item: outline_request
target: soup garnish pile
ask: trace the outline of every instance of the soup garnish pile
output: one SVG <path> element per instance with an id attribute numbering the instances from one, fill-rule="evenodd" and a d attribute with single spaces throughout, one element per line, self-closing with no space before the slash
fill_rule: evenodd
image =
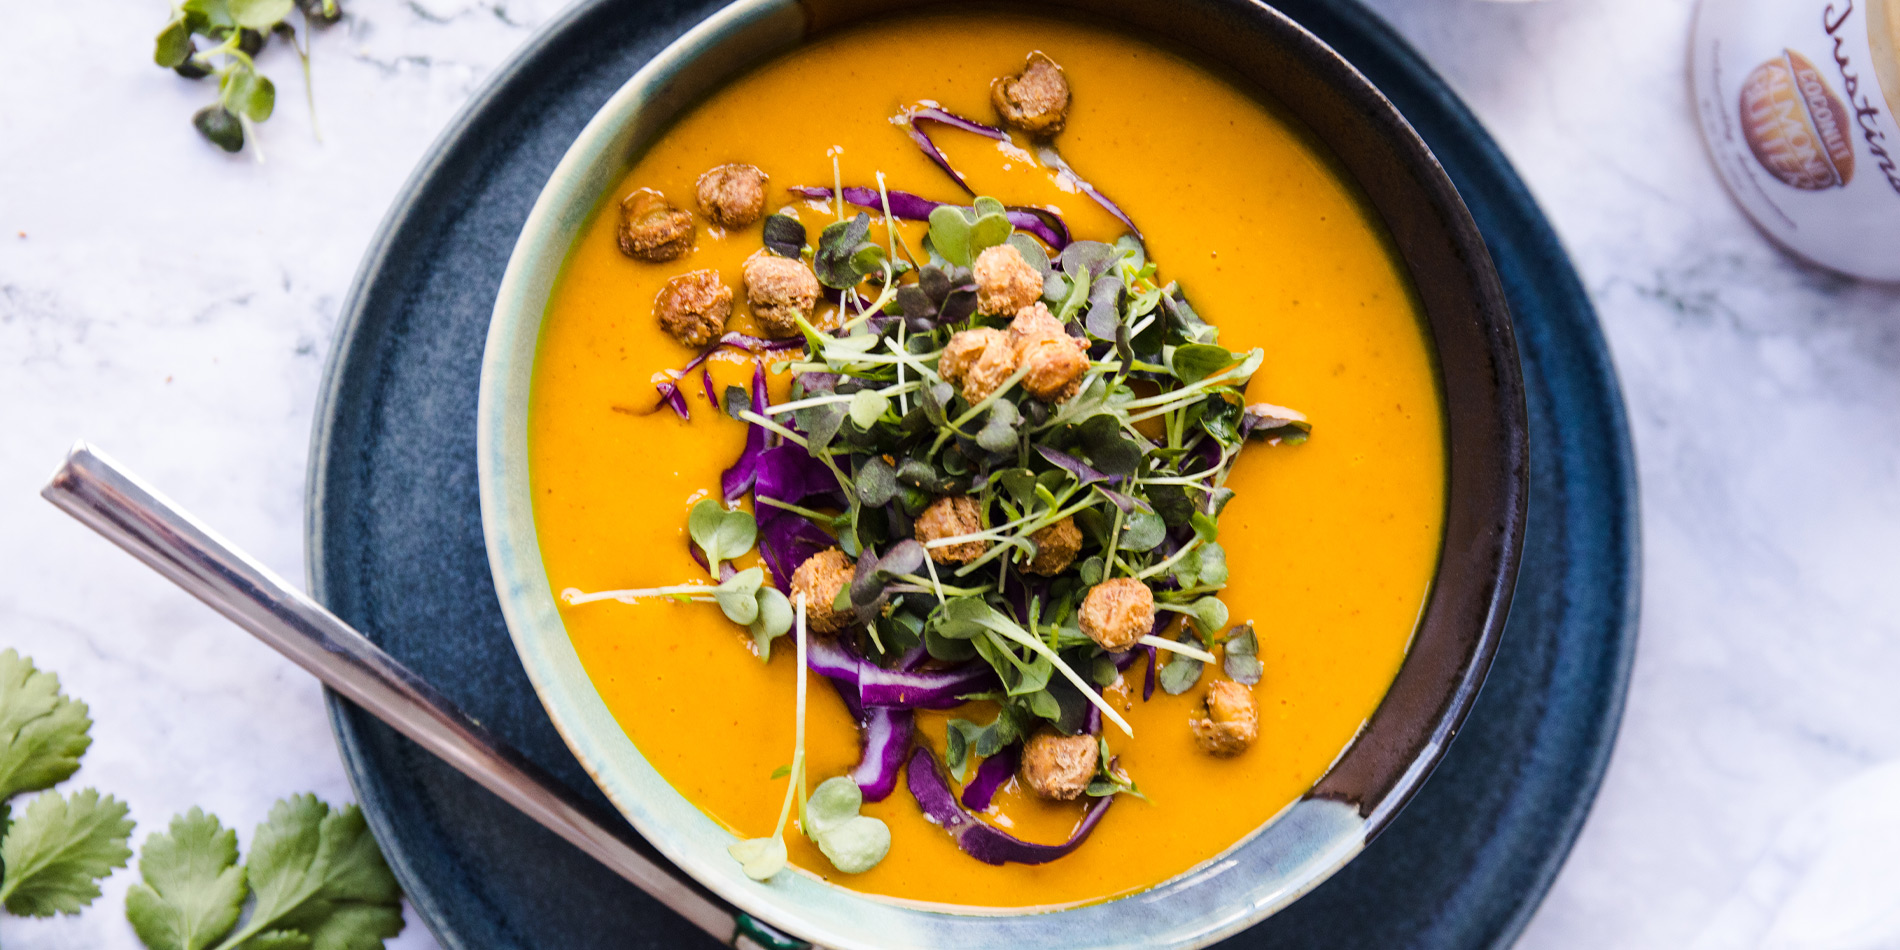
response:
<path id="1" fill-rule="evenodd" d="M 1183 724 L 1207 756 L 1239 757 L 1256 741 L 1259 715 L 1251 688 L 1263 674 L 1253 627 L 1229 624 L 1220 513 L 1235 493 L 1224 484 L 1243 450 L 1304 443 L 1311 427 L 1298 411 L 1243 399 L 1263 351 L 1230 352 L 1146 251 L 1134 221 L 1065 163 L 1055 148 L 1072 100 L 1061 66 L 1035 51 L 1019 74 L 997 78 L 990 91 L 1000 128 L 921 102 L 893 120 L 958 187 L 970 188 L 930 137 L 940 125 L 1006 142 L 1024 135 L 1042 162 L 1128 227 L 1115 243 L 1075 240 L 1058 212 L 973 195 L 968 204 L 935 202 L 887 185 L 792 186 L 792 197 L 834 208 L 836 219 L 813 239 L 796 213 L 764 214 L 773 186 L 756 166 L 724 163 L 699 176 L 693 202 L 712 227 L 738 229 L 763 221 L 761 248 L 742 265 L 746 304 L 764 337 L 726 332 L 735 294 L 715 269 L 686 270 L 669 279 L 654 300 L 654 318 L 676 341 L 705 350 L 659 383 L 659 403 L 689 420 L 688 386 L 749 427 L 744 450 L 722 476 L 722 493 L 691 508 L 687 534 L 710 579 L 643 589 L 561 593 L 567 604 L 666 598 L 717 605 L 767 661 L 778 638 L 792 635 L 798 660 L 797 730 L 776 831 L 731 847 L 749 876 L 764 881 L 787 865 L 783 832 L 796 804 L 800 827 L 840 873 L 864 873 L 890 851 L 889 827 L 859 809 L 894 793 L 900 774 L 920 807 L 968 856 L 989 864 L 1053 862 L 1080 847 L 1118 796 L 1142 794 L 1108 740 L 1137 741 L 1120 708 L 1135 701 L 1127 672 L 1145 665 L 1141 698 L 1204 689 L 1198 716 Z M 662 193 L 642 187 L 619 206 L 618 247 L 637 261 L 690 264 L 697 219 Z M 859 721 L 863 758 L 848 774 L 818 777 L 805 769 L 806 670 L 824 675 Z M 1084 815 L 1063 844 L 1029 843 L 978 817 L 1012 776 L 1044 800 L 1075 802 Z M 975 699 L 996 704 L 991 721 L 949 720 L 941 750 L 915 732 L 914 711 L 954 709 Z M 724 348 L 756 354 L 751 385 L 717 392 L 704 363 Z M 766 366 L 793 377 L 789 400 L 769 402 Z M 928 222 L 915 248 L 893 222 Z M 834 326 L 813 323 L 823 301 L 836 303 Z M 734 567 L 755 548 L 764 566 Z"/>

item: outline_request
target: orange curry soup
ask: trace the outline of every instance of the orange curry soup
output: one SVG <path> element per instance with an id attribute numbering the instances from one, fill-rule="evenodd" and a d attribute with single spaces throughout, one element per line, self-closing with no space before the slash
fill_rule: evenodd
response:
<path id="1" fill-rule="evenodd" d="M 832 184 L 834 156 L 845 185 L 877 183 L 942 200 L 967 200 L 889 118 L 925 98 L 982 121 L 994 121 L 987 88 L 1038 48 L 1062 64 L 1075 93 L 1061 153 L 1141 224 L 1161 281 L 1177 280 L 1229 349 L 1266 348 L 1246 397 L 1303 410 L 1315 428 L 1303 446 L 1249 446 L 1227 484 L 1238 493 L 1220 520 L 1232 579 L 1222 595 L 1234 623 L 1254 622 L 1266 674 L 1255 688 L 1261 735 L 1244 755 L 1221 760 L 1199 752 L 1187 726 L 1203 690 L 1132 703 L 1133 740 L 1106 726 L 1110 747 L 1147 799 L 1122 796 L 1081 849 L 1046 866 L 989 866 L 964 855 L 903 788 L 863 810 L 891 828 L 889 856 L 863 875 L 840 875 L 794 826 L 785 833 L 794 866 L 860 892 L 928 903 L 987 908 L 1059 907 L 1131 893 L 1176 876 L 1232 847 L 1312 787 L 1378 705 L 1401 664 L 1435 572 L 1443 524 L 1446 458 L 1435 370 L 1403 267 L 1369 208 L 1318 144 L 1287 115 L 1174 54 L 1102 28 L 991 13 L 896 19 L 826 36 L 764 65 L 694 107 L 651 147 L 585 227 L 546 310 L 530 409 L 529 449 L 538 535 L 552 589 L 600 590 L 671 585 L 706 577 L 687 551 L 686 513 L 699 499 L 718 496 L 720 474 L 741 452 L 745 427 L 707 403 L 696 376 L 686 381 L 692 421 L 656 408 L 655 375 L 694 356 L 657 326 L 652 301 L 668 276 L 714 267 L 735 291 L 731 329 L 751 332 L 739 267 L 760 245 L 760 225 L 724 234 L 699 215 L 695 250 L 670 264 L 637 263 L 616 250 L 617 201 L 641 186 L 692 209 L 695 177 L 721 162 L 749 162 L 769 173 L 767 212 L 795 206 L 813 240 L 835 212 L 787 194 L 787 186 Z M 794 651 L 788 635 L 761 664 L 746 633 L 710 605 L 651 601 L 561 606 L 568 634 L 603 698 L 639 750 L 681 794 L 742 839 L 771 834 L 794 741 Z M 980 195 L 1059 208 L 1078 238 L 1111 241 L 1125 229 L 1084 196 L 1063 190 L 1026 150 L 943 128 L 932 135 Z M 810 785 L 849 771 L 860 756 L 856 725 L 827 683 L 812 677 L 808 745 Z M 1084 802 L 1046 803 L 1010 781 L 983 817 L 1019 838 L 1062 842 L 1083 814 Z M 958 711 L 918 713 L 919 738 L 941 752 L 948 717 L 990 721 L 995 707 L 972 704 Z M 718 390 L 750 380 L 751 356 L 728 349 L 710 362 Z M 772 401 L 787 399 L 789 373 L 771 377 Z M 901 226 L 915 249 L 924 227 Z M 1127 674 L 1139 694 L 1140 663 Z"/>

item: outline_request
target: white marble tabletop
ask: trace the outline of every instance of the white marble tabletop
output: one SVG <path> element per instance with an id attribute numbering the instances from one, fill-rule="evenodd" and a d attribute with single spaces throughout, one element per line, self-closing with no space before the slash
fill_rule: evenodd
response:
<path id="1" fill-rule="evenodd" d="M 1684 74 L 1691 0 L 1563 0 L 1510 4 L 1449 0 L 1377 0 L 1488 123 L 1554 221 L 1596 302 L 1627 393 L 1642 483 L 1644 617 L 1628 710 L 1609 775 L 1582 837 L 1521 947 L 1872 950 L 1900 948 L 1900 296 L 1900 290 L 1853 284 L 1793 262 L 1760 238 L 1722 192 L 1697 136 Z M 92 706 L 94 744 L 76 780 L 128 799 L 142 836 L 194 804 L 248 833 L 275 797 L 311 790 L 335 802 L 351 796 L 314 681 L 38 499 L 37 489 L 75 437 L 96 441 L 284 575 L 301 578 L 303 479 L 313 400 L 342 297 L 363 247 L 417 158 L 486 75 L 558 6 L 557 0 L 344 0 L 350 18 L 316 39 L 314 73 L 322 139 L 313 134 L 293 56 L 275 46 L 262 63 L 280 82 L 278 113 L 260 134 L 265 163 L 210 150 L 186 123 L 209 90 L 152 67 L 148 56 L 166 4 L 73 0 L 0 8 L 9 44 L 0 62 L 0 646 L 18 646 Z M 0 920 L 0 943 L 12 948 L 137 948 L 123 917 L 124 871 L 86 915 L 44 921 Z M 395 948 L 434 946 L 415 917 Z"/>

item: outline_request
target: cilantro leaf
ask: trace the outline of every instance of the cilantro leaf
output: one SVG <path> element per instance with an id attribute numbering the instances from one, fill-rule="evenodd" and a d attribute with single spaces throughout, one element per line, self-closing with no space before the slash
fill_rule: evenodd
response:
<path id="1" fill-rule="evenodd" d="M 224 828 L 217 818 L 195 808 L 172 819 L 168 832 L 155 834 L 146 840 L 139 858 L 140 883 L 133 884 L 126 897 L 126 915 L 139 939 L 151 950 L 205 950 L 229 932 L 237 921 L 246 893 L 244 870 L 238 866 L 236 831 Z"/>
<path id="2" fill-rule="evenodd" d="M 125 845 L 133 827 L 124 802 L 85 788 L 67 798 L 55 792 L 45 792 L 28 802 L 22 814 L 12 822 L 0 844 L 0 862 L 4 862 L 5 880 L 0 885 L 0 903 L 15 916 L 45 917 L 58 913 L 77 913 L 101 894 L 96 882 L 126 864 L 132 853 Z"/>
<path id="3" fill-rule="evenodd" d="M 248 950 L 291 950 L 307 946 L 311 950 L 358 950 L 375 945 L 401 931 L 400 889 L 377 848 L 359 809 L 354 805 L 335 810 L 309 794 L 279 800 L 254 834 L 244 869 L 255 894 L 251 915 L 239 931 L 219 945 L 220 950 L 241 946 Z"/>
<path id="4" fill-rule="evenodd" d="M 57 675 L 36 670 L 31 660 L 20 656 L 13 648 L 0 652 L 0 801 L 19 793 L 46 789 L 71 776 L 79 766 L 79 758 L 90 745 L 88 707 L 61 694 Z"/>

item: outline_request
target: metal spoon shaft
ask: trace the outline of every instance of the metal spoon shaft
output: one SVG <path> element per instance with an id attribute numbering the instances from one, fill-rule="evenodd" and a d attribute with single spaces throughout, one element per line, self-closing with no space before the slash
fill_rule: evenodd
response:
<path id="1" fill-rule="evenodd" d="M 738 947 L 799 945 L 731 907 L 656 857 L 631 831 L 575 795 L 350 626 L 100 453 L 81 441 L 42 492 L 42 496 L 109 539 L 317 677 L 322 682 L 399 731 L 721 941 Z"/>

